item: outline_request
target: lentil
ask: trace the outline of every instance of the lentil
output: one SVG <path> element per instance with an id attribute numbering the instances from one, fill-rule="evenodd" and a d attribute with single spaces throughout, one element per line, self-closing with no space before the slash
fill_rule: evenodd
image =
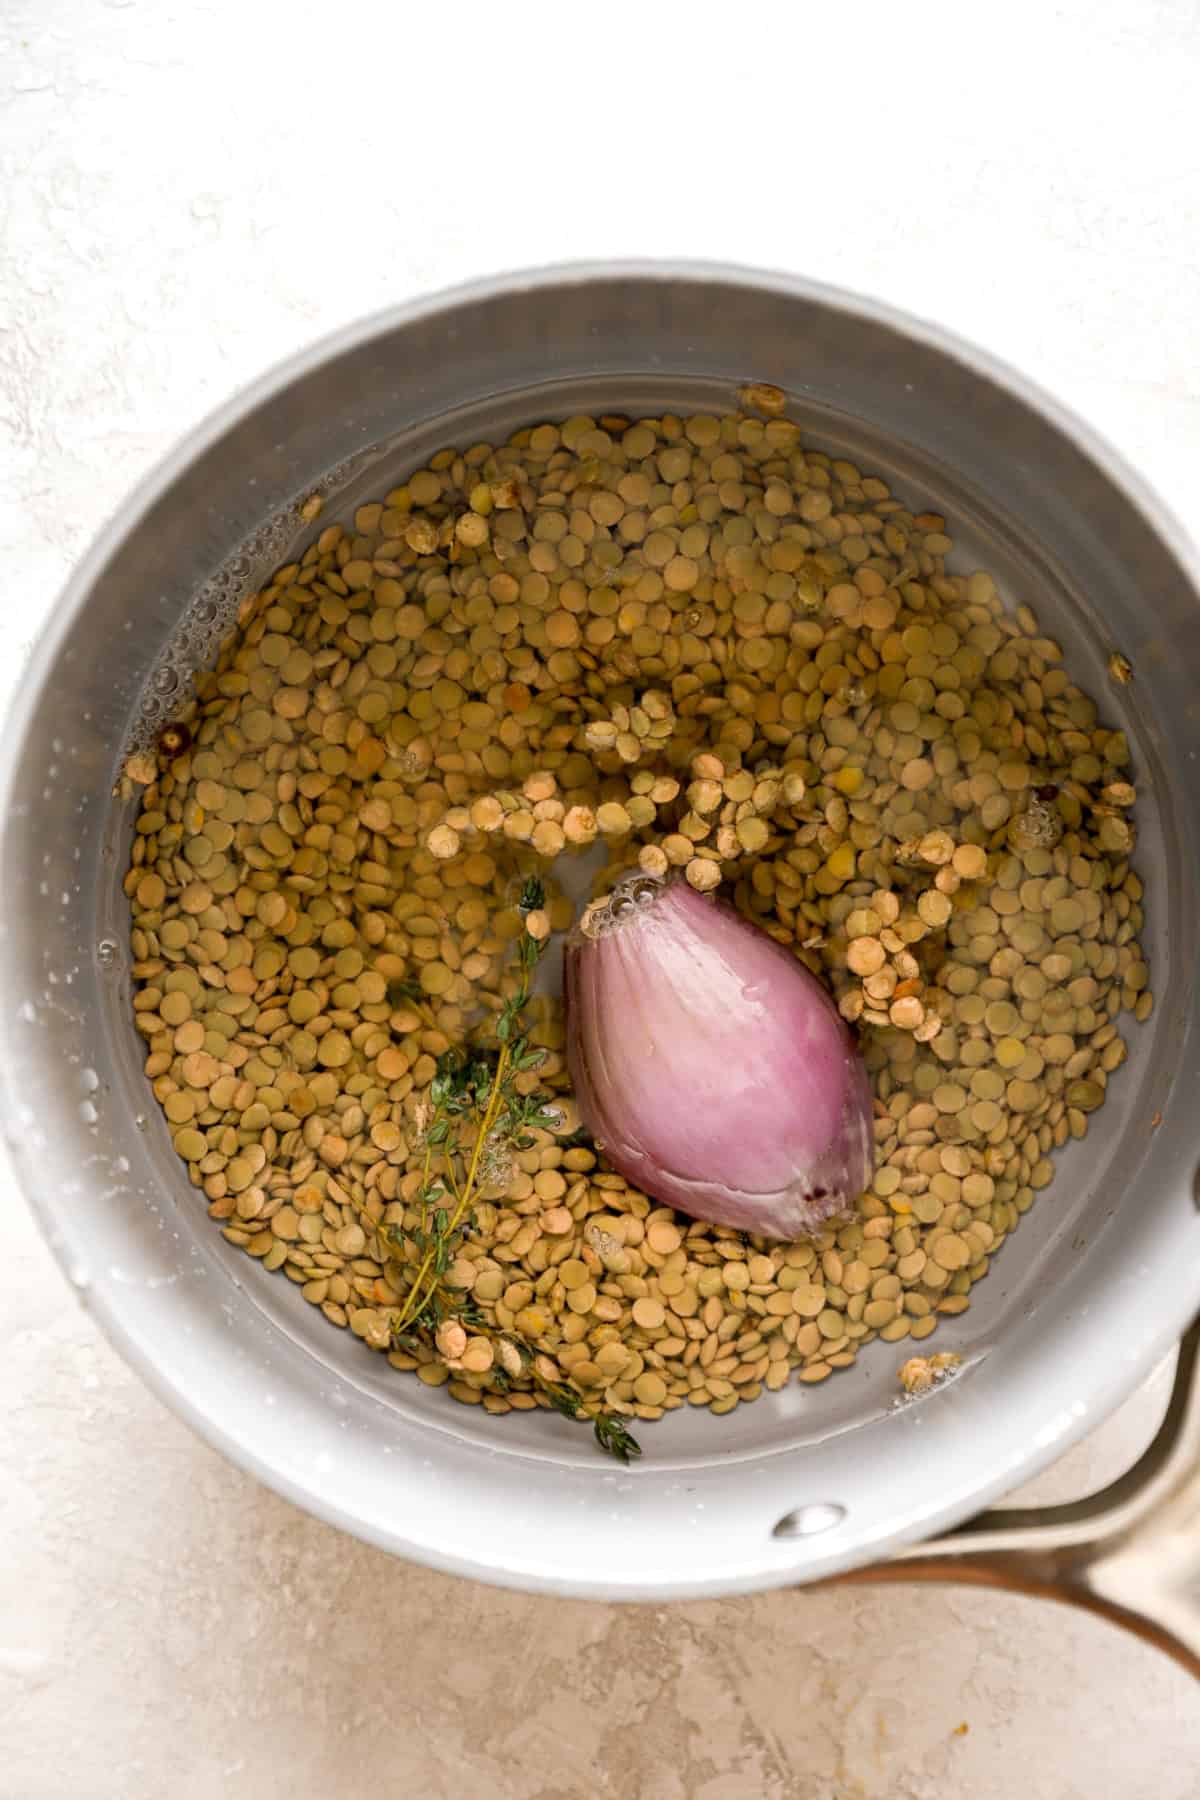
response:
<path id="1" fill-rule="evenodd" d="M 497 1413 L 548 1403 L 506 1333 L 519 1333 L 546 1380 L 600 1392 L 612 1411 L 653 1419 L 686 1400 L 721 1414 L 790 1378 L 817 1385 L 874 1340 L 922 1339 L 969 1304 L 970 1290 L 1053 1171 L 1052 1148 L 1084 1133 L 1126 1051 L 1116 1015 L 1150 1016 L 1126 739 L 1105 728 L 1026 608 L 1010 619 L 990 576 L 952 572 L 943 519 L 910 512 L 884 482 L 801 446 L 781 389 L 754 383 L 740 397 L 755 416 L 574 420 L 437 456 L 381 501 L 331 525 L 242 605 L 239 625 L 166 742 L 125 762 L 141 808 L 127 876 L 134 954 L 134 1023 L 176 1151 L 228 1242 L 295 1280 L 305 1301 L 425 1383 Z M 860 1034 L 876 1097 L 877 1173 L 854 1218 L 830 1223 L 812 1244 L 766 1245 L 671 1214 L 610 1171 L 574 1131 L 557 1005 L 536 1001 L 531 1036 L 563 1121 L 488 1169 L 471 1233 L 446 1279 L 478 1308 L 479 1331 L 448 1321 L 428 1346 L 393 1348 L 391 1324 L 402 1299 L 383 1233 L 415 1223 L 428 1091 L 440 1055 L 494 1015 L 512 989 L 513 877 L 537 868 L 548 896 L 525 927 L 540 942 L 575 918 L 557 863 L 600 839 L 607 855 L 596 896 L 633 870 L 727 891 L 736 906 L 819 972 Z M 948 1355 L 904 1364 L 904 1389 L 920 1393 L 956 1360 Z M 314 494 L 299 510 L 309 523 L 330 503 Z M 1114 651 L 1111 680 L 1127 684 L 1132 667 Z"/>

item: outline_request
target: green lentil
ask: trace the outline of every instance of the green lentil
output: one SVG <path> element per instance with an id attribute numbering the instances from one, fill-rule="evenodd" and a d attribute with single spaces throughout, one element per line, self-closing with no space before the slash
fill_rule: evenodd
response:
<path id="1" fill-rule="evenodd" d="M 497 1332 L 520 1330 L 554 1370 L 617 1410 L 652 1419 L 686 1401 L 721 1414 L 790 1378 L 819 1384 L 873 1340 L 921 1339 L 962 1310 L 1001 1242 L 1053 1176 L 1052 1149 L 1083 1133 L 1126 1054 L 1116 1015 L 1150 1016 L 1126 739 L 1104 727 L 1025 607 L 1010 620 L 990 576 L 955 573 L 941 515 L 911 512 L 884 482 L 802 446 L 777 388 L 746 389 L 753 416 L 570 420 L 436 457 L 381 499 L 321 532 L 255 594 L 185 714 L 191 749 L 127 766 L 144 791 L 125 887 L 131 903 L 135 1025 L 176 1150 L 229 1243 L 290 1277 L 325 1317 L 424 1382 L 498 1414 L 544 1401 L 478 1337 L 457 1356 L 392 1349 L 389 1321 L 401 1300 L 379 1233 L 415 1218 L 423 1110 L 438 1056 L 500 1002 L 509 964 L 513 872 L 537 864 L 547 880 L 546 933 L 573 923 L 555 860 L 602 839 L 609 857 L 596 896 L 634 867 L 715 889 L 817 967 L 860 1036 L 878 1104 L 876 1175 L 854 1218 L 832 1222 L 810 1244 L 767 1246 L 671 1215 L 608 1170 L 592 1151 L 542 1132 L 483 1188 L 476 1224 L 449 1277 Z M 571 1109 L 557 1007 L 539 1003 L 533 1027 L 545 1084 Z"/>

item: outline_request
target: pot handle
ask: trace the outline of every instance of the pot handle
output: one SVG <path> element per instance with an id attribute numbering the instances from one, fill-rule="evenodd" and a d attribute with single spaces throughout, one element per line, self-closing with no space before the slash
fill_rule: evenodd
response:
<path id="1" fill-rule="evenodd" d="M 1100 1491 L 1079 1501 L 1037 1508 L 1001 1507 L 986 1510 L 949 1534 L 899 1553 L 896 1559 L 834 1578 L 835 1582 L 923 1581 L 987 1586 L 1075 1604 L 1127 1628 L 1175 1658 L 1189 1672 L 1200 1679 L 1200 1319 L 1181 1341 L 1172 1394 L 1159 1432 L 1132 1468 Z"/>

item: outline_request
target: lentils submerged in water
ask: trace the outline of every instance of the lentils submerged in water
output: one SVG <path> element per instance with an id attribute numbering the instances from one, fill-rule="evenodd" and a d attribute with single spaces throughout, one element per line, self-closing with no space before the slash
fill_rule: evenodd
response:
<path id="1" fill-rule="evenodd" d="M 170 741 L 126 765 L 144 786 L 129 870 L 136 1028 L 176 1150 L 228 1241 L 287 1277 L 325 1317 L 424 1382 L 494 1413 L 548 1406 L 592 1422 L 605 1449 L 634 1453 L 626 1424 L 690 1404 L 721 1413 L 793 1379 L 820 1383 L 875 1338 L 920 1341 L 969 1304 L 970 1290 L 1054 1171 L 1052 1152 L 1086 1129 L 1126 1051 L 1118 1016 L 1150 1014 L 1126 738 L 1104 724 L 1025 605 L 1008 615 L 987 573 L 949 574 L 951 542 L 940 514 L 912 512 L 877 478 L 802 445 L 776 391 L 759 383 L 743 400 L 769 416 L 572 419 L 438 456 L 381 500 L 324 529 L 255 595 Z M 559 1001 L 536 985 L 542 953 L 635 873 L 721 894 L 819 976 L 859 1036 L 874 1098 L 875 1175 L 851 1214 L 794 1243 L 770 1242 L 681 1216 L 627 1183 L 576 1125 Z"/>

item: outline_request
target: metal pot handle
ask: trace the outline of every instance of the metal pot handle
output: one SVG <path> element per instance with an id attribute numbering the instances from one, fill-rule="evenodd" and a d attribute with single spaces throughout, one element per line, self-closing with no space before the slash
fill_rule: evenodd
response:
<path id="1" fill-rule="evenodd" d="M 900 1553 L 893 1561 L 851 1572 L 838 1582 L 924 1581 L 988 1586 L 1074 1604 L 1125 1627 L 1174 1657 L 1190 1673 L 1200 1679 L 1200 1319 L 1182 1339 L 1171 1397 L 1159 1432 L 1132 1468 L 1100 1491 L 1076 1502 L 1037 1508 L 995 1507 L 978 1515 L 952 1533 Z"/>

